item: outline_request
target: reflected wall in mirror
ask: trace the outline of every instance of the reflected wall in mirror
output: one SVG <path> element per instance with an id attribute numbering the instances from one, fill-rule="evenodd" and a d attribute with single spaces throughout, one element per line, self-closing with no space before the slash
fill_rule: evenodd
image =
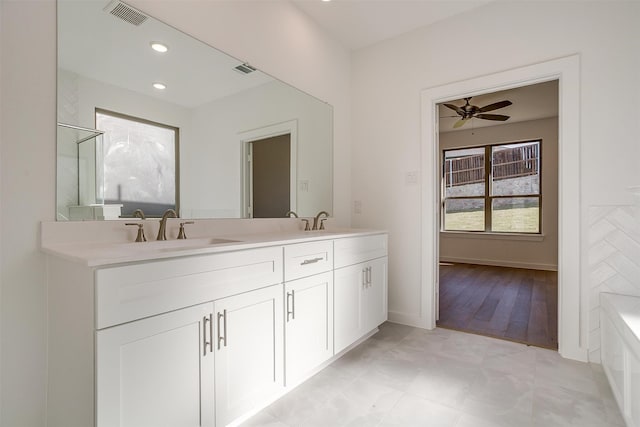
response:
<path id="1" fill-rule="evenodd" d="M 301 216 L 313 216 L 320 210 L 332 210 L 332 110 L 331 106 L 120 2 L 58 0 L 58 104 L 57 219 L 107 219 L 130 216 L 134 209 L 148 207 L 150 216 L 156 216 L 163 206 L 175 204 L 182 218 L 242 218 L 266 216 L 285 216 L 286 211 L 293 210 Z M 149 146 L 161 150 L 169 146 L 147 135 L 134 135 L 134 131 L 114 133 L 99 116 L 103 112 L 176 129 L 175 177 L 167 176 L 166 162 L 172 157 L 160 151 L 149 151 Z M 160 157 L 165 162 L 152 173 L 133 169 L 143 160 L 122 161 L 112 156 L 115 145 L 119 150 L 120 159 L 133 159 L 134 153 L 150 161 Z M 105 134 L 80 144 L 65 132 L 75 126 Z M 167 192 L 175 194 L 175 201 L 158 196 Z M 254 204 L 266 201 L 267 207 L 254 210 Z M 163 44 L 165 52 L 155 51 L 154 43 Z M 278 207 L 269 206 L 269 200 L 277 200 Z M 86 144 L 86 152 L 79 154 L 81 144 Z M 142 139 L 147 149 L 134 144 Z M 145 191 L 134 183 L 144 181 Z M 278 196 L 263 193 L 265 188 Z M 265 175 L 265 170 L 280 173 Z M 172 178 L 176 188 L 169 189 Z M 117 183 L 108 181 L 115 175 Z"/>

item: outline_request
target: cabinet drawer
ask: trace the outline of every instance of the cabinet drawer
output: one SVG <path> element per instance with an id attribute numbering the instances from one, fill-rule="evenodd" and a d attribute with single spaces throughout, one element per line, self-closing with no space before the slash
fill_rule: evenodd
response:
<path id="1" fill-rule="evenodd" d="M 329 271 L 333 269 L 333 242 L 329 240 L 327 241 L 309 242 L 284 246 L 284 255 L 285 271 L 284 276 L 286 281 L 308 276 L 323 272 Z"/>
<path id="2" fill-rule="evenodd" d="M 259 249 L 189 257 L 110 268 L 99 269 L 95 271 L 96 295 L 96 328 L 99 329 L 209 301 L 282 282 L 282 246 Z"/>
<path id="3" fill-rule="evenodd" d="M 339 239 L 335 239 L 334 244 L 335 268 L 340 268 L 346 266 L 355 264 L 382 257 L 387 256 L 387 234 L 385 234 Z"/>

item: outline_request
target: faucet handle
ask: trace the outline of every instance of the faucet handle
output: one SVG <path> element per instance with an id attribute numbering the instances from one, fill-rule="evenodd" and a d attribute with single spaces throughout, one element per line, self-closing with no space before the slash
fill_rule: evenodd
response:
<path id="1" fill-rule="evenodd" d="M 304 223 L 305 224 L 304 231 L 309 231 L 311 230 L 310 226 L 309 221 L 310 220 L 306 219 L 303 218 L 302 220 Z"/>
<path id="2" fill-rule="evenodd" d="M 145 242 L 147 241 L 146 237 L 144 233 L 143 223 L 125 223 L 126 226 L 136 226 L 138 227 L 137 234 L 135 241 L 136 242 Z"/>
<path id="3" fill-rule="evenodd" d="M 184 227 L 185 225 L 194 224 L 194 221 L 185 221 L 187 222 L 182 222 L 178 225 L 180 225 L 179 232 L 177 239 L 187 239 L 187 235 L 186 235 Z"/>
<path id="4" fill-rule="evenodd" d="M 322 218 L 320 221 L 320 223 L 319 230 L 323 230 L 325 229 L 324 222 L 326 219 L 327 218 Z"/>
<path id="5" fill-rule="evenodd" d="M 146 219 L 146 217 L 142 209 L 137 209 L 133 212 L 132 217 L 135 218 Z"/>

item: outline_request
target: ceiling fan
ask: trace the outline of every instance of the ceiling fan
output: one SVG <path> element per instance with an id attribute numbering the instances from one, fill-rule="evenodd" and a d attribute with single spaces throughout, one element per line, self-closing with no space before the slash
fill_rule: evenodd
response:
<path id="1" fill-rule="evenodd" d="M 456 112 L 461 118 L 454 124 L 453 128 L 458 128 L 464 125 L 469 120 L 473 118 L 498 121 L 507 121 L 511 116 L 496 114 L 484 114 L 487 112 L 503 108 L 513 104 L 511 101 L 506 100 L 487 105 L 483 107 L 478 107 L 469 103 L 471 97 L 464 98 L 466 104 L 460 107 L 453 104 L 444 103 L 443 105 Z M 448 116 L 452 118 L 457 116 Z"/>

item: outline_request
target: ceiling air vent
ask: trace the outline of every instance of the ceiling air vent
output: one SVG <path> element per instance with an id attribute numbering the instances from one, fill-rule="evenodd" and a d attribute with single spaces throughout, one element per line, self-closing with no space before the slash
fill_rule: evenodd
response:
<path id="1" fill-rule="evenodd" d="M 149 16 L 147 16 L 137 10 L 118 0 L 114 0 L 107 5 L 103 10 L 108 13 L 116 17 L 133 25 L 138 26 L 145 22 Z"/>
<path id="2" fill-rule="evenodd" d="M 247 63 L 243 63 L 233 68 L 238 72 L 244 74 L 248 74 L 253 72 L 257 69 Z"/>

